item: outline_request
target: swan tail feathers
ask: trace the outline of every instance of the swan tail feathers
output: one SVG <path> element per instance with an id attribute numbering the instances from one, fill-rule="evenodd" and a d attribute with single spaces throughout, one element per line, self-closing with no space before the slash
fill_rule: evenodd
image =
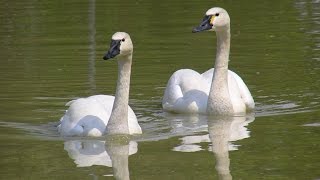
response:
<path id="1" fill-rule="evenodd" d="M 72 100 L 68 102 L 64 105 L 66 106 L 70 106 L 77 100 Z"/>
<path id="2" fill-rule="evenodd" d="M 162 105 L 168 107 L 176 102 L 179 98 L 183 97 L 183 94 L 180 86 L 175 84 L 169 84 L 166 89 L 165 92 L 162 103 Z"/>

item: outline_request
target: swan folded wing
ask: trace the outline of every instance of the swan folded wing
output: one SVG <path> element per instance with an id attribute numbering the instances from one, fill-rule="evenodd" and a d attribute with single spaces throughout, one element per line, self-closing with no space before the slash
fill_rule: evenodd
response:
<path id="1" fill-rule="evenodd" d="M 142 130 L 139 124 L 136 116 L 134 112 L 131 108 L 132 107 L 128 106 L 128 121 L 129 133 L 132 134 L 142 134 Z"/>
<path id="2" fill-rule="evenodd" d="M 70 107 L 66 112 L 64 116 L 60 120 L 61 123 L 58 127 L 58 131 L 64 136 L 101 136 L 104 132 L 112 111 L 113 104 L 115 97 L 107 95 L 96 95 L 85 98 L 81 98 L 73 100 L 68 103 Z M 130 106 L 128 106 L 128 122 L 129 130 L 130 134 L 141 134 L 142 132 L 141 128 L 138 123 L 136 116 Z"/>
<path id="3" fill-rule="evenodd" d="M 253 99 L 249 90 L 242 79 L 234 72 L 230 70 L 228 70 L 228 82 L 230 98 L 231 98 L 233 106 L 234 106 L 234 110 L 238 111 L 238 110 L 242 111 L 243 107 L 243 102 L 248 110 L 254 109 L 254 103 Z M 212 68 L 207 71 L 202 74 L 201 74 L 204 80 L 209 84 L 211 84 L 214 71 L 214 68 Z"/>
<path id="4" fill-rule="evenodd" d="M 185 94 L 192 90 L 194 90 L 205 91 L 203 92 L 207 94 L 209 93 L 208 88 L 209 87 L 206 82 L 203 78 L 202 75 L 195 71 L 190 69 L 182 69 L 184 70 L 179 70 L 179 79 L 178 83 L 181 88 L 182 93 Z"/>
<path id="5" fill-rule="evenodd" d="M 75 102 L 77 99 L 73 100 L 72 100 L 66 103 L 65 106 L 71 106 L 71 104 Z"/>
<path id="6" fill-rule="evenodd" d="M 101 103 L 97 102 L 95 98 L 89 97 L 87 98 L 80 98 L 75 100 L 71 103 L 69 108 L 61 119 L 61 124 L 58 128 L 59 132 L 64 136 L 101 136 L 104 132 L 106 126 L 111 112 L 105 110 L 104 106 Z"/>
<path id="7" fill-rule="evenodd" d="M 214 68 L 212 68 L 203 73 L 201 75 L 204 81 L 205 79 L 206 83 L 208 86 L 210 88 L 212 81 L 214 70 Z"/>
<path id="8" fill-rule="evenodd" d="M 115 97 L 110 95 L 96 95 L 88 97 L 92 102 L 99 104 L 102 106 L 103 106 L 104 110 L 105 111 L 109 113 L 110 114 L 111 114 Z M 109 119 L 109 116 L 108 117 Z"/>
<path id="9" fill-rule="evenodd" d="M 168 108 L 170 109 L 173 104 L 174 104 L 176 100 L 182 97 L 183 97 L 183 96 L 180 86 L 175 84 L 172 84 L 168 85 L 165 91 L 165 92 L 162 103 L 164 108 L 164 109 L 168 109 Z"/>
<path id="10" fill-rule="evenodd" d="M 180 78 L 183 73 L 183 70 L 179 70 L 172 74 L 172 75 L 168 81 L 165 91 L 162 101 L 163 108 L 166 110 L 170 110 L 177 99 L 178 99 L 184 96 L 183 95 L 180 85 Z"/>
<path id="11" fill-rule="evenodd" d="M 208 95 L 204 92 L 200 90 L 196 89 L 192 90 L 190 90 L 184 94 L 184 96 L 180 98 L 176 101 L 174 105 L 175 109 L 175 112 L 182 113 L 205 113 L 206 111 Z"/>
<path id="12" fill-rule="evenodd" d="M 248 110 L 253 110 L 255 106 L 255 104 L 252 96 L 248 88 L 240 76 L 239 76 L 235 73 L 229 70 L 229 73 L 231 73 L 236 81 L 240 91 L 241 98 L 243 99 L 246 106 Z"/>
<path id="13" fill-rule="evenodd" d="M 61 126 L 61 122 L 65 119 L 67 118 L 65 117 L 68 111 L 69 110 L 65 110 L 65 115 L 64 116 L 60 118 L 60 123 L 57 127 L 60 134 L 61 133 L 60 130 Z M 65 106 L 71 106 L 71 104 L 75 102 L 77 99 L 73 100 L 72 100 L 66 103 Z"/>
<path id="14" fill-rule="evenodd" d="M 203 105 L 204 101 L 206 102 L 207 97 L 209 92 L 209 86 L 203 78 L 199 73 L 193 70 L 189 69 L 182 69 L 175 72 L 170 78 L 167 84 L 162 103 L 164 110 L 171 111 L 181 113 L 195 113 L 201 110 L 205 109 Z"/>
<path id="15" fill-rule="evenodd" d="M 138 123 L 137 117 L 136 116 L 134 112 L 130 106 L 128 104 L 128 119 L 129 133 L 132 134 L 142 134 L 142 131 L 140 126 Z M 93 98 L 93 99 L 103 105 L 105 109 L 105 111 L 109 112 L 111 114 L 113 106 L 113 103 L 115 98 L 114 96 L 106 95 L 96 95 L 91 97 Z M 109 120 L 109 115 L 108 118 Z"/>

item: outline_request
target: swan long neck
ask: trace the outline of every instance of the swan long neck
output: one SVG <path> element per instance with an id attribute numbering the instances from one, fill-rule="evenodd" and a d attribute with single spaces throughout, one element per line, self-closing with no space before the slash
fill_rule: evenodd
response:
<path id="1" fill-rule="evenodd" d="M 212 80 L 211 87 L 209 94 L 207 108 L 207 113 L 210 114 L 219 114 L 217 115 L 231 114 L 233 113 L 233 109 L 229 93 L 228 84 L 228 66 L 230 47 L 230 28 L 226 29 L 228 30 L 222 31 L 216 31 L 217 37 L 217 48 L 214 72 Z"/>
<path id="2" fill-rule="evenodd" d="M 226 31 L 220 31 L 216 32 L 217 36 L 217 48 L 215 64 L 215 69 L 222 70 L 224 71 L 222 72 L 227 72 L 228 70 L 228 66 L 230 47 L 230 40 L 231 36 L 230 33 L 230 29 Z"/>
<path id="3" fill-rule="evenodd" d="M 129 134 L 128 119 L 128 107 L 129 95 L 130 81 L 131 69 L 132 59 L 132 55 L 130 55 L 118 60 L 118 78 L 116 91 L 115 98 L 111 115 L 106 128 L 106 133 L 109 134 Z"/>

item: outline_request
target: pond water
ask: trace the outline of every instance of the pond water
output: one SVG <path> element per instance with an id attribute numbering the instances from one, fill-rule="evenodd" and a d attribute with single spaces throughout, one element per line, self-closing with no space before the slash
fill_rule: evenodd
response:
<path id="1" fill-rule="evenodd" d="M 320 0 L 248 1 L 196 1 L 166 0 L 158 1 L 150 0 L 94 1 L 96 0 L 40 1 L 35 0 L 23 1 L 0 0 L 0 143 L 0 179 L 184 179 L 320 179 Z M 257 105 L 255 113 L 246 117 L 236 117 L 209 121 L 207 116 L 185 116 L 163 113 L 161 106 L 161 100 L 167 81 L 172 73 L 178 69 L 189 68 L 202 72 L 212 67 L 215 56 L 215 34 L 211 32 L 191 34 L 192 27 L 198 25 L 207 9 L 214 6 L 224 7 L 231 15 L 231 40 L 230 68 L 242 77 L 248 86 Z M 55 126 L 66 109 L 65 104 L 70 100 L 96 94 L 114 94 L 117 76 L 117 63 L 113 61 L 101 61 L 102 57 L 109 46 L 111 35 L 117 31 L 126 31 L 130 34 L 134 44 L 134 60 L 132 70 L 130 97 L 130 104 L 137 115 L 144 133 L 140 136 L 134 136 L 130 141 L 110 142 L 104 138 L 92 139 L 71 138 L 67 139 L 60 138 Z"/>

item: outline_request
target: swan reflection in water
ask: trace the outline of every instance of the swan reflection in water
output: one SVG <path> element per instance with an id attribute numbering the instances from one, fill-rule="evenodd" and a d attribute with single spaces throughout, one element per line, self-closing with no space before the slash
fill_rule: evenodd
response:
<path id="1" fill-rule="evenodd" d="M 232 179 L 232 177 L 229 169 L 230 163 L 229 155 L 229 151 L 238 150 L 238 146 L 234 143 L 235 141 L 250 137 L 250 133 L 246 126 L 250 123 L 254 121 L 255 118 L 254 115 L 249 115 L 245 117 L 203 117 L 199 116 L 197 121 L 202 122 L 207 119 L 208 126 L 207 129 L 209 133 L 204 135 L 195 135 L 185 136 L 181 138 L 181 145 L 173 148 L 174 151 L 187 152 L 194 152 L 204 150 L 200 145 L 200 143 L 205 142 L 212 143 L 208 150 L 213 152 L 215 159 L 216 164 L 215 167 L 219 177 L 219 179 L 228 180 Z M 189 119 L 194 124 L 196 116 Z M 185 125 L 177 125 L 175 126 L 179 129 Z"/>
<path id="2" fill-rule="evenodd" d="M 129 176 L 128 159 L 129 155 L 135 154 L 138 151 L 137 142 L 125 140 L 117 141 L 112 140 L 108 141 L 94 140 L 69 140 L 64 143 L 64 148 L 68 153 L 69 157 L 74 160 L 74 163 L 79 167 L 89 167 L 95 165 L 105 166 L 113 168 L 113 176 L 117 179 L 125 180 L 129 180 Z"/>

